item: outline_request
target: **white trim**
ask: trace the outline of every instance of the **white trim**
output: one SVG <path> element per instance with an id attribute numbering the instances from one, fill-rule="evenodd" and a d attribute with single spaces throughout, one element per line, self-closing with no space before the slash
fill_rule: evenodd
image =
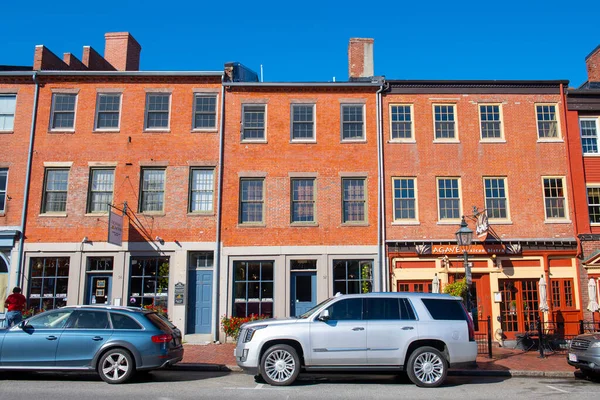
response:
<path id="1" fill-rule="evenodd" d="M 416 128 L 415 127 L 414 108 L 414 104 L 410 103 L 391 103 L 388 105 L 389 125 L 389 143 L 416 143 L 415 132 Z M 394 122 L 392 116 L 393 115 L 392 108 L 395 107 L 405 107 L 407 106 L 409 107 L 410 117 L 410 122 L 411 136 L 408 138 L 393 138 L 393 126 Z"/>
<path id="2" fill-rule="evenodd" d="M 290 102 L 290 143 L 317 143 L 317 123 L 316 102 Z M 312 110 L 313 116 L 312 120 L 313 128 L 313 132 L 312 138 L 293 138 L 293 129 L 295 121 L 294 120 L 294 113 L 293 111 L 295 106 L 312 106 Z"/>
<path id="3" fill-rule="evenodd" d="M 479 123 L 480 138 L 480 142 L 485 143 L 504 143 L 506 142 L 505 138 L 504 127 L 503 111 L 503 107 L 502 103 L 496 103 L 492 102 L 490 103 L 486 102 L 476 103 L 478 113 Z M 497 106 L 498 108 L 500 129 L 500 137 L 496 138 L 483 138 L 482 120 L 481 117 L 482 113 L 481 112 L 481 106 Z"/>
<path id="4" fill-rule="evenodd" d="M 98 90 L 96 96 L 96 102 L 94 119 L 94 123 L 93 132 L 120 132 L 120 127 L 122 112 L 123 99 L 122 92 L 114 92 L 102 91 Z M 98 125 L 99 106 L 100 100 L 99 102 L 101 96 L 118 96 L 119 100 L 118 123 L 116 128 L 99 128 Z M 106 110 L 101 112 L 107 112 Z"/>

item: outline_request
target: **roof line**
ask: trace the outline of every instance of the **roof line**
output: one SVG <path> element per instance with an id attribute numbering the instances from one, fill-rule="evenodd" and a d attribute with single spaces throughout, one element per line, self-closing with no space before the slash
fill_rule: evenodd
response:
<path id="1" fill-rule="evenodd" d="M 220 71 L 73 71 L 69 70 L 53 71 L 42 70 L 36 71 L 39 76 L 118 76 L 193 76 L 222 76 L 224 72 Z M 31 75 L 33 71 L 28 74 Z"/>
<path id="2" fill-rule="evenodd" d="M 380 87 L 382 83 L 380 82 L 223 82 L 223 86 L 233 86 L 272 87 L 283 87 L 288 86 L 299 87 L 303 86 L 324 87 Z"/>

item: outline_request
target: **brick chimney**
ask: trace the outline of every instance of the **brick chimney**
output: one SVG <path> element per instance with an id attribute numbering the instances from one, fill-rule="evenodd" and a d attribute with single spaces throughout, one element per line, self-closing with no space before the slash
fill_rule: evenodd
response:
<path id="1" fill-rule="evenodd" d="M 588 82 L 600 82 L 600 44 L 587 56 L 585 60 L 586 62 L 588 78 Z"/>
<path id="2" fill-rule="evenodd" d="M 348 57 L 349 79 L 370 77 L 374 76 L 373 47 L 374 39 L 368 38 L 351 38 L 348 47 Z"/>
<path id="3" fill-rule="evenodd" d="M 141 46 L 128 32 L 114 32 L 105 34 L 105 44 L 104 59 L 110 63 L 117 71 L 138 71 L 139 69 Z"/>

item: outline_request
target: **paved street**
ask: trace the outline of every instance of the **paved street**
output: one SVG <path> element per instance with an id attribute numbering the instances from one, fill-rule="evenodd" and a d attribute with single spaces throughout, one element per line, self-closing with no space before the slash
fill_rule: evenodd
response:
<path id="1" fill-rule="evenodd" d="M 233 399 L 237 398 L 266 400 L 273 399 L 399 399 L 454 399 L 458 398 L 481 399 L 534 399 L 549 398 L 596 399 L 600 388 L 600 383 L 571 378 L 449 377 L 444 387 L 433 389 L 419 388 L 411 384 L 406 377 L 382 376 L 365 376 L 358 378 L 342 375 L 317 375 L 303 376 L 294 386 L 282 388 L 256 383 L 252 377 L 241 373 L 219 372 L 179 371 L 166 370 L 153 372 L 126 385 L 108 385 L 92 374 L 18 373 L 0 373 L 0 400 L 41 399 L 82 400 L 103 398 L 132 400 L 136 399 L 159 400 L 208 399 Z"/>

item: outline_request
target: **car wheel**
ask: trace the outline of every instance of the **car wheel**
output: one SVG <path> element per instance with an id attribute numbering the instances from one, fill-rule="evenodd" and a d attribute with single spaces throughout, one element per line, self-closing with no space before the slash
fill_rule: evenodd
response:
<path id="1" fill-rule="evenodd" d="M 411 381 L 416 385 L 420 387 L 436 387 L 440 385 L 445 381 L 447 374 L 447 363 L 444 357 L 440 351 L 432 347 L 422 347 L 415 350 L 411 355 L 408 361 L 407 373 Z"/>
<path id="2" fill-rule="evenodd" d="M 263 354 L 261 361 L 261 374 L 265 381 L 271 385 L 278 386 L 287 386 L 294 382 L 300 371 L 300 362 L 296 351 L 292 346 L 280 344 L 271 347 Z"/>
<path id="3" fill-rule="evenodd" d="M 111 384 L 117 384 L 122 383 L 130 379 L 135 371 L 134 363 L 131 355 L 127 350 L 119 348 L 108 350 L 100 359 L 98 366 L 98 372 L 102 380 Z"/>

